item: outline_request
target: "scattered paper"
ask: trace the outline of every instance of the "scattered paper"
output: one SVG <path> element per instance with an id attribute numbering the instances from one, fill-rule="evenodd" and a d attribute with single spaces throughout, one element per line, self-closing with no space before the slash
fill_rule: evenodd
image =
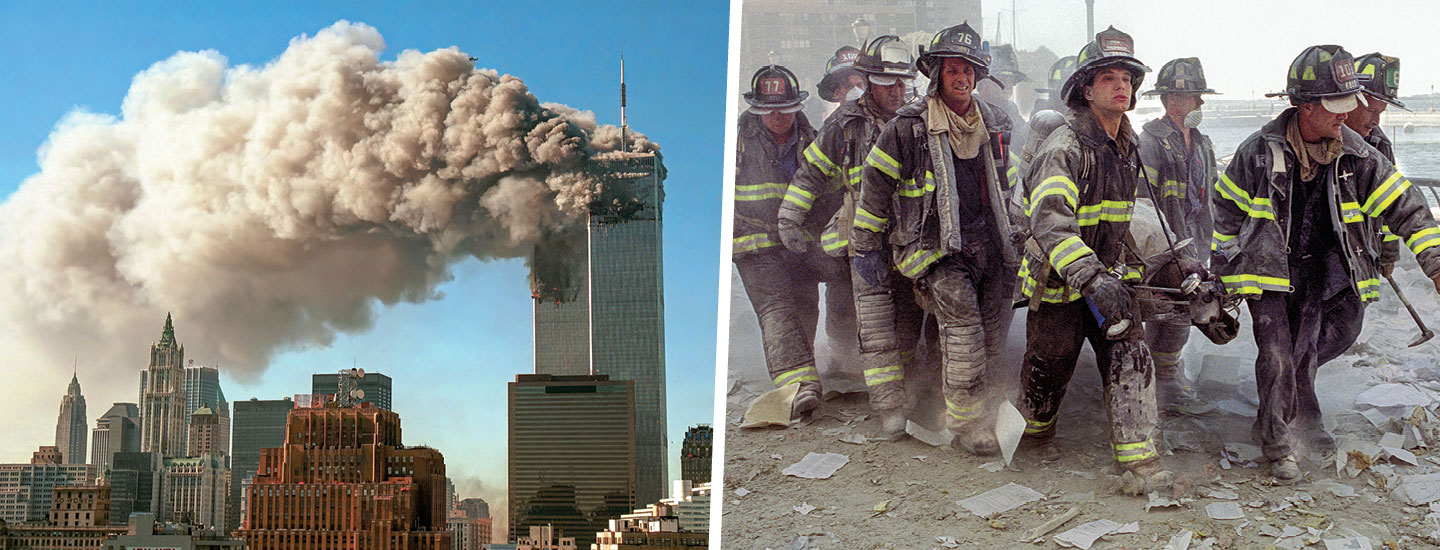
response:
<path id="1" fill-rule="evenodd" d="M 1053 541 L 1064 547 L 1073 547 L 1087 550 L 1093 545 L 1095 541 L 1104 536 L 1118 531 L 1126 526 L 1107 519 L 1101 519 L 1084 524 L 1054 536 Z"/>
<path id="2" fill-rule="evenodd" d="M 1299 536 L 1306 533 L 1306 530 L 1296 526 L 1286 525 L 1278 537 L 1279 538 L 1286 538 Z"/>
<path id="3" fill-rule="evenodd" d="M 907 420 L 906 429 L 906 433 L 918 440 L 932 446 L 949 446 L 953 440 L 953 434 L 943 430 L 939 432 L 928 429 L 923 426 L 912 421 Z"/>
<path id="4" fill-rule="evenodd" d="M 1409 384 L 1397 383 L 1385 383 L 1374 386 L 1359 394 L 1355 399 L 1355 404 L 1379 408 L 1394 407 L 1425 407 L 1431 405 L 1435 401 L 1432 393 Z"/>
<path id="5" fill-rule="evenodd" d="M 1007 400 L 1000 405 L 996 413 L 995 435 L 999 444 L 1005 465 L 1010 465 L 1026 426 L 1026 421 L 1016 407 Z"/>
<path id="6" fill-rule="evenodd" d="M 1215 403 L 1216 408 L 1221 410 L 1238 416 L 1249 417 L 1254 417 L 1258 410 L 1257 406 L 1247 402 L 1243 402 L 1233 399 L 1225 399 Z"/>
<path id="7" fill-rule="evenodd" d="M 1399 486 L 1391 496 L 1415 506 L 1425 505 L 1440 500 L 1440 473 L 1418 475 L 1408 475 L 1402 476 Z"/>
<path id="8" fill-rule="evenodd" d="M 864 445 L 868 443 L 868 438 L 861 434 L 855 434 L 853 433 L 840 438 L 839 441 L 852 444 L 860 445 Z"/>
<path id="9" fill-rule="evenodd" d="M 1006 463 L 996 461 L 982 464 L 978 467 L 992 473 L 998 472 L 1006 467 Z"/>
<path id="10" fill-rule="evenodd" d="M 1311 485 L 1316 488 L 1326 490 L 1337 497 L 1356 497 L 1357 494 L 1354 488 L 1348 485 L 1327 479 L 1318 480 Z"/>
<path id="11" fill-rule="evenodd" d="M 1222 457 L 1219 462 L 1220 467 L 1224 470 L 1230 470 L 1232 467 L 1232 465 L 1228 459 L 1224 457 Z"/>
<path id="12" fill-rule="evenodd" d="M 1211 503 L 1206 505 L 1206 513 L 1211 519 L 1220 520 L 1232 520 L 1243 519 L 1245 516 L 1238 503 L 1228 501 Z"/>
<path id="13" fill-rule="evenodd" d="M 958 548 L 959 544 L 956 538 L 947 536 L 937 536 L 936 540 L 942 547 L 947 548 Z"/>
<path id="14" fill-rule="evenodd" d="M 958 502 L 958 505 L 977 516 L 984 518 L 1013 509 L 1026 504 L 1044 499 L 1044 495 L 1027 487 L 1012 482 L 1006 485 Z"/>
<path id="15" fill-rule="evenodd" d="M 1412 450 L 1418 447 L 1428 448 L 1426 443 L 1422 435 L 1417 427 L 1412 425 L 1406 425 L 1403 430 L 1404 438 L 1402 447 L 1407 450 Z"/>
<path id="16" fill-rule="evenodd" d="M 1162 550 L 1188 550 L 1194 535 L 1194 531 L 1186 530 L 1181 533 L 1173 536 Z"/>
<path id="17" fill-rule="evenodd" d="M 775 453 L 770 456 L 773 459 L 778 460 L 783 459 L 783 455 L 778 453 Z"/>
<path id="18" fill-rule="evenodd" d="M 1180 507 L 1180 502 L 1170 498 L 1160 496 L 1156 491 L 1149 494 L 1149 500 L 1145 508 L 1146 512 L 1150 512 L 1154 508 L 1161 508 Z"/>
<path id="19" fill-rule="evenodd" d="M 1360 414 L 1375 427 L 1381 431 L 1385 431 L 1391 420 L 1390 416 L 1377 409 L 1372 408 L 1361 412 Z"/>
<path id="20" fill-rule="evenodd" d="M 830 477 L 838 470 L 849 462 L 849 457 L 843 454 L 831 453 L 816 453 L 810 452 L 802 460 L 783 469 L 781 474 L 809 479 L 825 479 Z"/>
<path id="21" fill-rule="evenodd" d="M 1389 447 L 1404 448 L 1404 435 L 1397 433 L 1386 433 L 1378 440 L 1378 445 L 1382 447 Z"/>
<path id="22" fill-rule="evenodd" d="M 1237 493 L 1229 491 L 1222 491 L 1213 489 L 1209 489 L 1204 496 L 1222 500 L 1238 500 L 1239 497 Z"/>
<path id="23" fill-rule="evenodd" d="M 807 515 L 817 508 L 807 503 L 802 502 L 803 505 L 791 507 L 794 511 L 802 515 Z"/>
<path id="24" fill-rule="evenodd" d="M 1232 463 L 1240 464 L 1255 463 L 1259 461 L 1263 455 L 1261 449 L 1257 446 L 1245 443 L 1231 442 L 1226 442 L 1224 448 L 1226 455 Z"/>
<path id="25" fill-rule="evenodd" d="M 1096 502 L 1096 498 L 1093 491 L 1085 491 L 1087 492 L 1068 493 L 1059 497 L 1056 502 L 1081 503 Z"/>
<path id="26" fill-rule="evenodd" d="M 1414 454 L 1401 448 L 1382 446 L 1382 450 L 1388 455 L 1393 458 L 1414 466 L 1418 465 L 1418 460 Z"/>
<path id="27" fill-rule="evenodd" d="M 926 455 L 915 455 L 910 458 L 923 462 L 929 457 Z"/>
<path id="28" fill-rule="evenodd" d="M 872 517 L 877 516 L 884 513 L 888 511 L 890 500 L 885 500 L 887 501 L 882 501 L 876 504 L 872 509 L 873 512 Z"/>
<path id="29" fill-rule="evenodd" d="M 751 491 L 743 487 L 734 490 L 734 494 L 739 497 L 743 497 L 751 493 Z"/>
<path id="30" fill-rule="evenodd" d="M 799 388 L 799 384 L 787 384 L 763 394 L 751 402 L 744 415 L 742 428 L 758 428 L 770 426 L 790 426 L 792 403 Z"/>
<path id="31" fill-rule="evenodd" d="M 1367 537 L 1352 537 L 1343 539 L 1323 539 L 1325 546 L 1325 550 L 1374 550 Z"/>
<path id="32" fill-rule="evenodd" d="M 1131 534 L 1139 532 L 1139 522 L 1131 522 L 1131 523 L 1122 525 L 1121 527 L 1110 533 L 1112 534 Z"/>

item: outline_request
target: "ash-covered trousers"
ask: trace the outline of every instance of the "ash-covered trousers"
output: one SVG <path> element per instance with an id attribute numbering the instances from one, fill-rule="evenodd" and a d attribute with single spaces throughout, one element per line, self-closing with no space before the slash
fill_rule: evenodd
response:
<path id="1" fill-rule="evenodd" d="M 1181 376 L 1181 354 L 1190 334 L 1191 323 L 1182 323 L 1166 320 L 1147 320 L 1145 324 L 1145 340 L 1154 362 L 1157 378 L 1175 378 Z"/>
<path id="2" fill-rule="evenodd" d="M 1021 373 L 1022 394 L 1020 410 L 1027 422 L 1026 438 L 1047 439 L 1054 435 L 1061 402 L 1083 345 L 1087 338 L 1094 350 L 1103 385 L 1112 449 L 1121 466 L 1135 466 L 1158 458 L 1152 438 L 1158 425 L 1153 361 L 1137 327 L 1132 328 L 1123 340 L 1108 340 L 1100 329 L 1084 299 L 1065 304 L 1043 303 L 1027 316 L 1027 347 Z"/>
<path id="3" fill-rule="evenodd" d="M 938 327 L 947 428 L 956 433 L 990 413 L 984 383 L 990 367 L 1001 352 L 1010 317 L 1004 314 L 1011 308 L 1015 275 L 1002 262 L 997 241 L 990 241 L 988 246 L 968 247 L 965 255 L 947 255 L 916 281 L 917 293 L 924 308 L 935 316 Z M 965 242 L 987 242 L 970 239 Z"/>
<path id="4" fill-rule="evenodd" d="M 913 371 L 924 313 L 916 302 L 913 282 L 891 269 L 878 285 L 871 285 L 853 268 L 851 274 L 858 331 L 859 356 L 872 407 L 876 410 L 887 410 L 904 406 L 906 402 L 905 374 Z"/>
<path id="5" fill-rule="evenodd" d="M 797 254 L 778 246 L 771 249 L 735 258 L 734 262 L 759 322 L 768 371 L 776 386 L 804 382 L 820 382 L 812 346 L 817 331 L 819 294 L 818 285 L 823 282 L 832 287 L 844 285 L 839 291 L 849 292 L 849 268 L 843 259 L 828 256 L 817 250 Z M 826 310 L 829 315 L 853 315 L 853 309 L 842 307 Z"/>
<path id="6" fill-rule="evenodd" d="M 1323 428 L 1315 383 L 1318 368 L 1346 351 L 1358 337 L 1363 321 L 1363 305 L 1353 289 L 1347 289 L 1326 300 L 1319 292 L 1310 292 L 1302 284 L 1292 294 L 1269 292 L 1248 300 L 1258 352 L 1255 369 L 1260 404 L 1254 429 L 1266 458 L 1276 461 L 1295 454 L 1294 432 Z"/>

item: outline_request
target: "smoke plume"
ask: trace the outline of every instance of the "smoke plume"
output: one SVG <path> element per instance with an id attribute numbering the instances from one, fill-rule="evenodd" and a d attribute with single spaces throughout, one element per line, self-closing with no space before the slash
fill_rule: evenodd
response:
<path id="1" fill-rule="evenodd" d="M 57 348 L 40 354 L 68 358 L 76 347 L 124 366 L 128 385 L 148 342 L 155 340 L 166 311 L 174 312 L 189 356 L 243 378 L 258 376 L 273 353 L 286 347 L 329 344 L 338 331 L 363 331 L 373 323 L 375 305 L 438 299 L 437 285 L 450 279 L 449 267 L 462 259 L 527 257 L 540 236 L 577 221 L 595 192 L 585 168 L 587 158 L 621 148 L 619 128 L 597 125 L 593 113 L 537 100 L 519 78 L 476 67 L 474 61 L 454 47 L 424 53 L 404 50 L 394 61 L 381 61 L 384 39 L 368 25 L 341 21 L 311 36 L 295 37 L 284 52 L 263 66 L 231 65 L 218 51 L 180 52 L 135 76 L 118 116 L 75 111 L 60 121 L 38 153 L 40 169 L 0 206 L 0 318 L 20 341 Z M 632 132 L 628 150 L 657 150 L 644 136 Z"/>

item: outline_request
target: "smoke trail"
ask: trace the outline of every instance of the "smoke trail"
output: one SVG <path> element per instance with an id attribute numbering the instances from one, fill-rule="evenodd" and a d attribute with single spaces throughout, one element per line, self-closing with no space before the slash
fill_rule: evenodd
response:
<path id="1" fill-rule="evenodd" d="M 341 21 L 311 36 L 296 37 L 281 55 L 262 66 L 231 66 L 217 51 L 180 52 L 135 76 L 118 117 L 77 111 L 61 120 L 39 152 L 40 172 L 28 178 L 0 209 L 0 322 L 13 326 L 16 340 L 61 348 L 44 354 L 69 358 L 67 343 L 106 358 L 141 358 L 167 311 L 174 312 L 190 357 L 225 365 L 234 376 L 257 377 L 274 351 L 294 345 L 329 344 L 336 333 L 371 327 L 375 304 L 437 300 L 436 286 L 450 279 L 449 267 L 461 259 L 526 257 L 543 234 L 577 220 L 595 191 L 584 169 L 588 157 L 621 148 L 619 129 L 596 124 L 593 113 L 538 101 L 518 78 L 475 67 L 466 54 L 453 47 L 425 53 L 405 50 L 392 62 L 378 59 L 385 42 L 372 26 Z M 657 150 L 644 136 L 630 132 L 630 150 Z M 127 386 L 142 362 L 125 368 Z"/>

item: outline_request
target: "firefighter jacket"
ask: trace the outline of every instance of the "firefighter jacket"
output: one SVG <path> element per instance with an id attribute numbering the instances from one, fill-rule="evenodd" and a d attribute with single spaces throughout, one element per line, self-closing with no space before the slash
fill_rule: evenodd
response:
<path id="1" fill-rule="evenodd" d="M 959 219 L 960 201 L 977 201 L 979 197 L 960 197 L 955 180 L 955 160 L 947 133 L 929 133 L 926 123 L 927 101 L 917 101 L 900 109 L 895 119 L 885 126 L 866 158 L 861 177 L 861 192 L 853 224 L 852 244 L 856 251 L 879 251 L 885 248 L 887 234 L 895 268 L 910 279 L 918 278 L 943 257 L 961 252 L 961 227 L 966 220 Z M 1004 203 L 1005 175 L 1009 164 L 1003 140 L 1010 131 L 1010 120 L 1001 110 L 978 99 L 973 99 L 989 136 L 977 157 L 985 166 L 984 188 L 999 235 L 1006 239 L 1013 231 Z M 1002 245 L 1005 265 L 1014 265 L 1013 248 Z"/>
<path id="2" fill-rule="evenodd" d="M 1297 159 L 1285 137 L 1288 123 L 1298 110 L 1291 107 L 1243 142 L 1211 195 L 1214 223 L 1215 252 L 1212 271 L 1220 275 L 1228 293 L 1256 296 L 1266 291 L 1292 292 L 1287 249 L 1291 230 L 1289 195 Z M 1393 164 L 1348 127 L 1342 127 L 1342 150 L 1337 159 L 1322 167 L 1316 177 L 1324 178 L 1332 224 L 1352 285 L 1363 302 L 1379 298 L 1376 262 L 1378 255 L 1372 219 L 1384 223 L 1412 249 L 1428 278 L 1440 275 L 1440 231 L 1422 197 L 1411 191 L 1411 182 L 1398 172 Z"/>
<path id="3" fill-rule="evenodd" d="M 782 245 L 777 229 L 777 213 L 791 176 L 784 173 L 778 161 L 780 155 L 759 116 L 748 112 L 741 115 L 738 130 L 735 179 L 732 259 L 768 248 Z M 815 138 L 816 132 L 801 112 L 795 114 L 796 132 L 795 146 L 797 155 Z M 799 162 L 804 163 L 804 156 L 798 156 Z"/>
<path id="4" fill-rule="evenodd" d="M 839 257 L 848 255 L 855 205 L 860 193 L 861 172 L 865 156 L 879 134 L 882 121 L 867 114 L 863 99 L 843 104 L 826 122 L 818 136 L 804 151 L 801 163 L 780 205 L 779 217 L 795 221 L 803 226 L 813 226 L 815 220 L 829 220 L 819 236 L 820 247 L 829 255 Z"/>
<path id="5" fill-rule="evenodd" d="M 1398 260 L 1399 255 L 1398 251 L 1399 237 L 1390 232 L 1387 227 L 1379 223 L 1380 227 L 1377 235 L 1383 240 L 1379 246 L 1379 261 L 1381 265 L 1392 264 Z M 1370 134 L 1365 138 L 1366 143 L 1374 147 L 1388 160 L 1393 164 L 1395 160 L 1393 144 L 1386 134 L 1377 126 L 1371 130 Z"/>
<path id="6" fill-rule="evenodd" d="M 1114 270 L 1122 279 L 1139 281 L 1140 273 L 1138 258 L 1124 253 L 1133 209 L 1138 176 L 1138 143 L 1127 117 L 1123 117 L 1116 138 L 1111 138 L 1090 109 L 1080 109 L 1067 114 L 1065 124 L 1055 129 L 1044 141 L 1023 180 L 1028 192 L 1026 208 L 1032 237 L 1018 275 L 1022 297 L 1031 298 L 1039 286 L 1043 287 L 1042 302 L 1067 303 L 1081 299 L 1079 290 L 1096 275 Z"/>
<path id="7" fill-rule="evenodd" d="M 1179 252 L 1201 261 L 1209 254 L 1202 252 L 1212 238 L 1210 208 L 1207 194 L 1218 178 L 1213 145 L 1209 137 L 1202 134 L 1196 129 L 1191 129 L 1192 140 L 1200 157 L 1202 181 L 1193 181 L 1184 135 L 1162 116 L 1145 124 L 1139 138 L 1141 156 L 1149 189 L 1137 188 L 1137 198 L 1158 199 L 1157 207 L 1168 229 L 1174 234 L 1177 240 L 1192 239 L 1191 243 Z"/>

